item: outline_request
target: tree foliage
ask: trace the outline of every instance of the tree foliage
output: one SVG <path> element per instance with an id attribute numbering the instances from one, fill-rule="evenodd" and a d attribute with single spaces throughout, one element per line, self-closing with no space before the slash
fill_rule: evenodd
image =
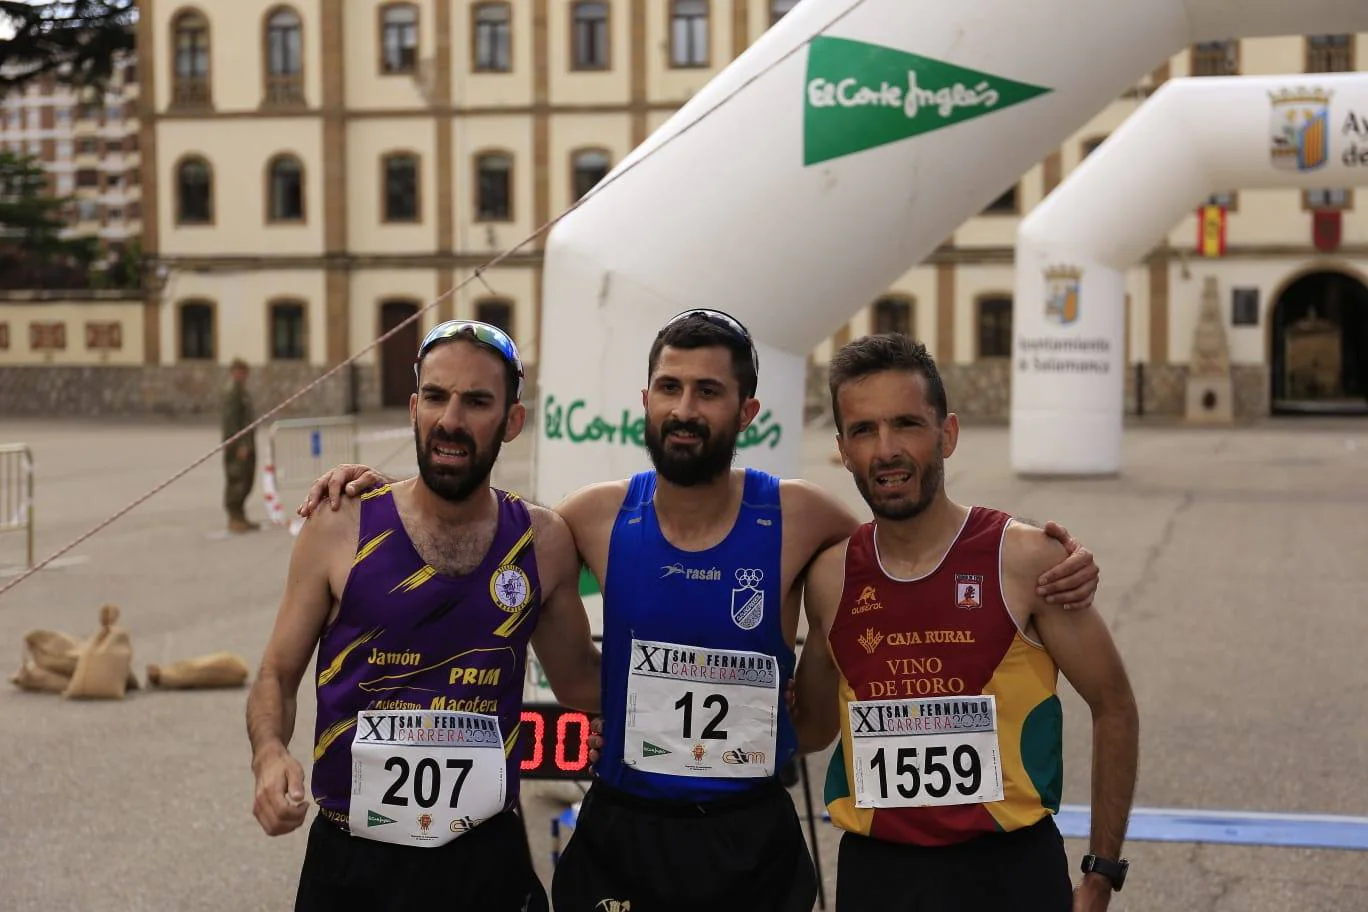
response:
<path id="1" fill-rule="evenodd" d="M 135 46 L 134 26 L 137 18 L 137 0 L 61 0 L 57 2 L 20 2 L 16 0 L 0 0 L 0 19 L 14 31 L 12 37 L 0 42 L 0 95 L 24 85 L 46 74 L 78 88 L 100 88 L 106 85 L 120 56 L 133 51 Z"/>
<path id="2" fill-rule="evenodd" d="M 97 239 L 93 237 L 63 238 L 62 232 L 66 225 L 62 212 L 72 201 L 49 195 L 47 175 L 39 159 L 0 150 L 0 287 L 80 288 L 89 284 L 91 266 L 98 253 Z"/>

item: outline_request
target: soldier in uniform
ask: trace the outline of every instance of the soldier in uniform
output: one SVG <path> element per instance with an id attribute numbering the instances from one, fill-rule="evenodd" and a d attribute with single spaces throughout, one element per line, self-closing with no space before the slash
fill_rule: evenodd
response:
<path id="1" fill-rule="evenodd" d="M 225 477 L 224 505 L 228 518 L 228 530 L 232 533 L 246 533 L 260 528 L 258 523 L 248 521 L 245 514 L 245 502 L 252 489 L 256 464 L 255 433 L 246 435 L 225 448 L 223 452 Z M 230 364 L 230 380 L 224 391 L 221 410 L 222 428 L 222 440 L 228 440 L 252 423 L 255 417 L 251 397 L 246 387 L 249 368 L 245 361 L 238 357 Z"/>

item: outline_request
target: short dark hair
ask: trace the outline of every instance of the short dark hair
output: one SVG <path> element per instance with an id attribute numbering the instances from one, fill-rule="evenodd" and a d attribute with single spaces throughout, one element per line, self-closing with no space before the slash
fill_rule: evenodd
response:
<path id="1" fill-rule="evenodd" d="M 833 413 L 838 432 L 842 428 L 838 399 L 839 389 L 846 384 L 872 374 L 888 371 L 904 371 L 921 375 L 926 379 L 929 397 L 939 419 L 943 422 L 948 414 L 948 404 L 943 382 L 934 359 L 923 344 L 902 333 L 885 333 L 862 337 L 846 344 L 833 355 L 830 362 L 828 379 Z"/>
<path id="2" fill-rule="evenodd" d="M 688 350 L 712 347 L 722 347 L 728 349 L 731 355 L 733 373 L 739 385 L 742 401 L 752 398 L 759 384 L 752 345 L 733 332 L 699 314 L 691 314 L 666 324 L 657 335 L 650 350 L 648 360 L 648 383 L 657 368 L 661 352 L 665 346 Z"/>

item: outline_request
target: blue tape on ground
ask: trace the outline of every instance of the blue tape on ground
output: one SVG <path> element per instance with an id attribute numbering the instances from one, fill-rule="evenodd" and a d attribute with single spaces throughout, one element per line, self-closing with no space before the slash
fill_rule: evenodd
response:
<path id="1" fill-rule="evenodd" d="M 1148 841 L 1342 849 L 1368 851 L 1368 817 L 1231 811 L 1212 811 L 1170 808 L 1134 808 L 1131 813 L 1127 833 L 1127 841 Z M 1087 838 L 1089 834 L 1090 808 L 1079 805 L 1064 805 L 1056 816 L 1058 827 L 1066 837 Z"/>
<path id="2" fill-rule="evenodd" d="M 1126 838 L 1128 842 L 1144 841 L 1338 849 L 1368 851 L 1368 817 L 1232 811 L 1212 811 L 1170 808 L 1134 808 L 1131 813 Z M 1090 807 L 1082 805 L 1063 805 L 1055 821 L 1064 837 L 1085 839 L 1089 837 Z M 579 806 L 572 806 L 558 816 L 555 821 L 562 827 L 573 830 Z M 829 823 L 829 814 L 823 812 L 820 818 Z"/>

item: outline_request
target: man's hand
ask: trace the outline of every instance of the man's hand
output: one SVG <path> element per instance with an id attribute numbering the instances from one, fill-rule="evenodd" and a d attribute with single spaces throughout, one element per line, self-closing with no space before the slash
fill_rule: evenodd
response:
<path id="1" fill-rule="evenodd" d="M 1083 546 L 1061 525 L 1052 521 L 1045 524 L 1044 531 L 1047 535 L 1061 542 L 1069 556 L 1063 561 L 1042 574 L 1038 581 L 1037 594 L 1045 597 L 1048 603 L 1060 605 L 1069 610 L 1083 609 L 1092 605 L 1100 577 L 1100 571 L 1090 550 Z"/>
<path id="2" fill-rule="evenodd" d="M 1094 873 L 1085 876 L 1073 893 L 1072 912 L 1104 912 L 1108 907 L 1112 893 L 1111 882 L 1101 875 Z"/>
<path id="3" fill-rule="evenodd" d="M 304 502 L 297 510 L 298 515 L 306 518 L 314 512 L 326 497 L 332 510 L 337 510 L 340 506 L 343 493 L 347 496 L 357 496 L 369 490 L 390 482 L 388 478 L 365 465 L 341 464 L 318 478 L 308 493 Z"/>
<path id="4" fill-rule="evenodd" d="M 597 716 L 591 721 L 590 728 L 591 733 L 588 740 L 589 746 L 589 759 L 591 764 L 597 764 L 600 756 L 600 751 L 604 743 L 602 735 L 603 727 L 603 720 L 601 716 Z"/>
<path id="5" fill-rule="evenodd" d="M 305 820 L 309 805 L 305 798 L 302 767 L 282 746 L 268 751 L 253 761 L 256 783 L 253 813 L 265 832 L 271 836 L 283 835 L 297 829 Z"/>

